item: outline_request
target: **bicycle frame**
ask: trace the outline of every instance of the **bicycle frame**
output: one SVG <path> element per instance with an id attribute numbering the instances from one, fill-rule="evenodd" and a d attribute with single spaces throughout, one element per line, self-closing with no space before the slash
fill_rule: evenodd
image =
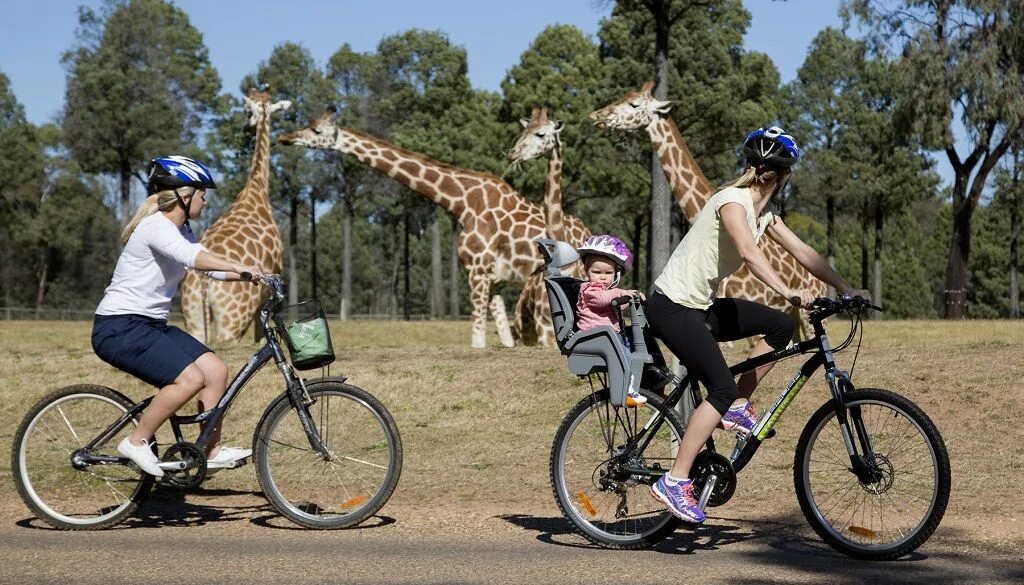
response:
<path id="1" fill-rule="evenodd" d="M 283 283 L 277 282 L 281 289 L 272 286 L 271 295 L 260 310 L 260 321 L 263 327 L 265 344 L 250 357 L 246 364 L 235 376 L 216 406 L 210 410 L 194 415 L 174 415 L 169 419 L 177 442 L 184 442 L 181 425 L 206 423 L 195 442 L 198 448 L 205 451 L 212 434 L 241 390 L 258 371 L 270 361 L 274 361 L 285 380 L 288 395 L 313 450 L 326 459 L 331 458 L 328 449 L 322 442 L 309 414 L 308 407 L 313 403 L 305 389 L 305 385 L 285 357 L 274 327 L 270 326 L 272 319 L 278 327 L 282 327 L 276 311 L 284 297 Z M 149 397 L 135 405 L 84 447 L 75 452 L 72 459 L 73 466 L 78 470 L 92 464 L 123 464 L 127 462 L 127 458 L 98 456 L 90 453 L 95 446 L 111 440 L 136 416 L 142 413 L 154 397 Z"/>
<path id="2" fill-rule="evenodd" d="M 759 367 L 801 354 L 812 353 L 811 357 L 803 364 L 788 385 L 771 406 L 764 411 L 749 436 L 739 441 L 731 459 L 735 472 L 742 470 L 754 455 L 771 430 L 811 376 L 821 367 L 825 367 L 826 380 L 835 403 L 835 411 L 854 472 L 862 479 L 870 476 L 871 470 L 865 461 L 871 459 L 873 452 L 858 409 L 850 412 L 858 436 L 855 443 L 848 420 L 845 393 L 853 388 L 848 376 L 836 367 L 830 342 L 822 324 L 823 320 L 836 313 L 811 313 L 811 321 L 815 334 L 813 338 L 738 363 L 730 367 L 730 372 L 735 376 L 754 370 Z M 665 419 L 665 411 L 675 406 L 686 392 L 691 392 L 697 405 L 701 400 L 696 378 L 688 373 L 683 379 L 676 378 L 676 387 L 640 432 L 625 445 L 624 453 L 642 452 L 653 439 Z M 626 469 L 631 473 L 657 478 L 662 473 L 631 466 Z M 641 310 L 634 304 L 630 309 L 634 323 L 646 323 Z M 708 439 L 708 449 L 714 450 L 713 439 Z"/>

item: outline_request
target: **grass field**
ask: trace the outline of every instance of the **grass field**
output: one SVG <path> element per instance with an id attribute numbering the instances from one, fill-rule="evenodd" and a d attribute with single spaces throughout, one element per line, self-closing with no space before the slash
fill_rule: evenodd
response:
<path id="1" fill-rule="evenodd" d="M 461 509 L 554 509 L 548 478 L 548 459 L 552 438 L 561 418 L 589 389 L 570 373 L 556 350 L 530 347 L 501 348 L 492 334 L 487 350 L 469 349 L 469 322 L 348 322 L 332 324 L 338 360 L 330 370 L 378 396 L 396 418 L 405 446 L 405 468 L 392 504 L 457 513 Z M 1024 409 L 1021 368 L 1024 363 L 1024 322 L 951 322 L 868 322 L 853 378 L 857 386 L 888 388 L 908 396 L 924 408 L 943 434 L 952 460 L 953 488 L 946 520 L 1013 537 L 1024 532 L 1017 496 L 1024 476 L 1024 428 L 1016 422 Z M 89 346 L 89 322 L 0 322 L 0 494 L 5 504 L 17 503 L 10 477 L 11 439 L 23 415 L 40 396 L 57 387 L 86 381 L 113 387 L 139 400 L 152 389 L 100 362 Z M 823 379 L 812 378 L 777 426 L 779 437 L 769 442 L 740 476 L 737 494 L 722 510 L 728 514 L 799 515 L 791 483 L 794 445 L 809 414 L 828 398 Z M 277 370 L 266 367 L 241 394 L 227 420 L 225 436 L 229 443 L 247 446 L 258 418 L 269 401 L 283 389 Z M 799 366 L 792 359 L 776 367 L 754 398 L 756 405 L 770 403 Z M 254 490 L 259 489 L 251 466 L 210 479 L 220 488 Z M 235 372 L 257 346 L 249 343 L 215 348 Z M 841 367 L 850 368 L 852 348 L 837 357 Z M 837 343 L 845 328 L 839 321 L 829 331 Z M 726 351 L 731 362 L 741 359 L 740 347 Z"/>

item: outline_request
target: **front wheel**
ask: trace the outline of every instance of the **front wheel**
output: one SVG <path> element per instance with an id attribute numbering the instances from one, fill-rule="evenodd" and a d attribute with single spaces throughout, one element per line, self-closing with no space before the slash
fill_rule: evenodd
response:
<path id="1" fill-rule="evenodd" d="M 37 517 L 53 527 L 64 530 L 95 530 L 115 525 L 127 518 L 147 495 L 153 484 L 153 477 L 126 463 L 89 464 L 73 467 L 72 456 L 78 453 L 111 459 L 120 458 L 116 450 L 117 444 L 134 427 L 132 420 L 109 440 L 95 445 L 86 452 L 82 448 L 96 439 L 134 405 L 127 397 L 109 388 L 93 385 L 76 385 L 59 389 L 42 398 L 29 410 L 14 436 L 12 452 L 13 481 L 21 498 Z"/>
<path id="2" fill-rule="evenodd" d="M 376 513 L 387 501 L 397 486 L 402 466 L 402 444 L 396 424 L 390 414 L 376 398 L 361 389 L 333 380 L 307 382 L 308 395 L 316 402 L 307 408 L 312 423 L 329 452 L 329 457 L 325 458 L 313 450 L 295 408 L 286 396 L 282 396 L 266 412 L 254 438 L 254 456 L 258 480 L 268 500 L 284 517 L 306 528 L 333 529 L 354 526 Z"/>
<path id="3" fill-rule="evenodd" d="M 664 539 L 678 527 L 680 521 L 668 512 L 662 504 L 651 497 L 650 486 L 671 467 L 679 447 L 683 426 L 674 410 L 667 409 L 664 420 L 643 452 L 625 452 L 624 445 L 642 432 L 649 421 L 656 416 L 662 399 L 648 390 L 640 390 L 649 402 L 638 408 L 615 407 L 610 403 L 608 389 L 594 393 L 578 403 L 564 419 L 556 434 L 551 456 L 550 473 L 555 499 L 563 514 L 580 534 L 593 543 L 615 549 L 636 549 L 648 547 Z M 633 472 L 644 469 L 644 474 Z"/>
<path id="4" fill-rule="evenodd" d="M 925 413 L 910 400 L 887 390 L 862 389 L 847 394 L 847 412 L 854 443 L 863 463 L 860 473 L 855 473 L 835 411 L 835 400 L 830 401 L 818 409 L 805 426 L 798 443 L 794 463 L 794 482 L 801 509 L 815 532 L 830 546 L 852 557 L 876 560 L 896 559 L 912 552 L 929 538 L 943 517 L 950 491 L 950 466 L 947 451 L 938 430 Z M 870 456 L 864 457 L 864 443 L 870 446 Z"/>

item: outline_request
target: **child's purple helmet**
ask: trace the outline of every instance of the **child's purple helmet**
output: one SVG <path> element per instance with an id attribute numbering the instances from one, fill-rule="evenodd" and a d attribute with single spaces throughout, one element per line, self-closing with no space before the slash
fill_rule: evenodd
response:
<path id="1" fill-rule="evenodd" d="M 604 256 L 612 260 L 621 269 L 623 273 L 628 271 L 631 267 L 633 259 L 633 255 L 629 249 L 619 238 L 609 235 L 591 235 L 578 250 L 581 257 L 593 254 Z"/>

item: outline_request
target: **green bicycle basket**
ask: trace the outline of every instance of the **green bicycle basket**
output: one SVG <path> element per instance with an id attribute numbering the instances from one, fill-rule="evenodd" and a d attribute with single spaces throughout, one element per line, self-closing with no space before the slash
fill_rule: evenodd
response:
<path id="1" fill-rule="evenodd" d="M 292 322 L 284 327 L 284 337 L 290 353 L 293 367 L 299 370 L 315 369 L 331 363 L 336 359 L 325 314 L 318 300 L 313 300 L 286 307 L 280 312 Z"/>

